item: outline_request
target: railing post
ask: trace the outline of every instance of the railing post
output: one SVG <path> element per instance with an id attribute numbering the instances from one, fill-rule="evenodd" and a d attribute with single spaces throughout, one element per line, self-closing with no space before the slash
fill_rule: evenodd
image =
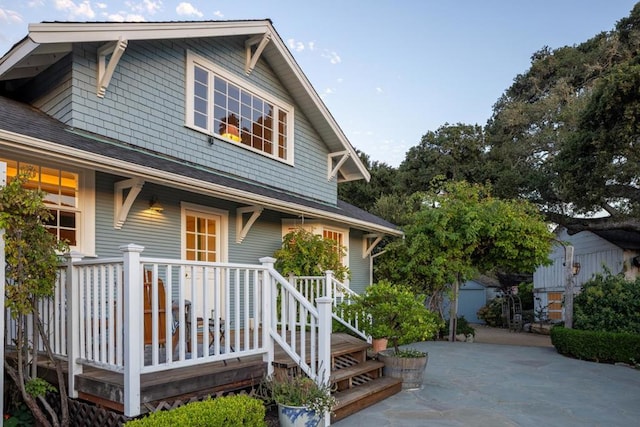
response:
<path id="1" fill-rule="evenodd" d="M 320 384 L 328 385 L 330 381 L 331 369 L 331 344 L 332 322 L 332 298 L 326 296 L 315 299 L 318 311 L 318 376 L 316 382 Z M 325 426 L 330 425 L 330 412 L 325 412 Z"/>
<path id="2" fill-rule="evenodd" d="M 271 272 L 273 270 L 276 259 L 271 257 L 264 257 L 259 259 L 260 263 L 265 267 L 262 278 L 262 320 L 262 344 L 266 352 L 262 360 L 267 363 L 267 372 L 269 375 L 273 374 L 274 348 L 274 343 L 270 336 L 270 332 L 273 326 L 273 320 L 274 314 L 273 312 L 276 308 L 276 304 L 273 304 L 274 297 L 273 294 Z"/>
<path id="3" fill-rule="evenodd" d="M 329 297 L 333 299 L 334 298 L 333 291 L 333 280 L 334 272 L 330 270 L 326 270 L 328 271 L 325 271 L 325 285 L 324 294 L 323 296 Z"/>
<path id="4" fill-rule="evenodd" d="M 142 330 L 143 316 L 142 318 L 143 298 L 142 279 L 140 275 L 140 255 L 144 247 L 133 244 L 129 244 L 118 247 L 123 252 L 124 286 L 123 298 L 124 306 L 124 333 L 124 415 L 134 417 L 140 414 L 140 377 L 143 357 Z"/>
<path id="5" fill-rule="evenodd" d="M 82 257 L 80 253 L 73 251 L 65 255 L 67 262 L 65 286 L 66 314 L 67 332 L 66 330 L 67 346 L 68 368 L 68 388 L 67 392 L 70 398 L 77 398 L 78 396 L 75 386 L 75 376 L 83 373 L 83 366 L 77 362 L 80 355 L 80 323 L 81 321 L 79 313 L 80 297 L 80 290 L 78 274 L 73 266 L 74 262 L 80 261 Z"/>

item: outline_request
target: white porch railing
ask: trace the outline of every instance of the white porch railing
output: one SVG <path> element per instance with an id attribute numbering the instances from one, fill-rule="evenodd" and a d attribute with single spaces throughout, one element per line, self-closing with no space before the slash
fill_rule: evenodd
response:
<path id="1" fill-rule="evenodd" d="M 341 308 L 341 304 L 350 304 L 358 294 L 353 291 L 336 279 L 332 271 L 327 271 L 325 276 L 290 276 L 289 281 L 304 298 L 311 301 L 321 296 L 326 296 L 331 298 L 333 307 L 332 312 L 332 317 L 337 321 L 365 340 L 371 343 L 371 337 L 366 334 L 360 327 L 362 320 L 356 317 L 348 317 Z"/>
<path id="2" fill-rule="evenodd" d="M 344 319 L 339 312 L 339 303 L 350 300 L 355 294 L 334 278 L 330 271 L 323 277 L 302 277 L 286 280 L 273 268 L 274 258 L 262 258 L 257 265 L 200 262 L 142 257 L 143 247 L 135 245 L 122 246 L 123 257 L 104 259 L 83 259 L 73 254 L 69 256 L 66 267 L 61 268 L 54 297 L 43 302 L 40 308 L 55 354 L 69 360 L 68 390 L 71 397 L 77 397 L 74 378 L 88 366 L 124 373 L 124 411 L 127 416 L 140 415 L 140 378 L 142 374 L 261 354 L 271 374 L 273 367 L 275 342 L 295 361 L 308 376 L 318 382 L 329 382 L 332 317 L 366 338 L 358 328 L 358 319 Z M 10 345 L 13 331 L 9 314 L 5 312 L 8 332 L 5 342 Z"/>

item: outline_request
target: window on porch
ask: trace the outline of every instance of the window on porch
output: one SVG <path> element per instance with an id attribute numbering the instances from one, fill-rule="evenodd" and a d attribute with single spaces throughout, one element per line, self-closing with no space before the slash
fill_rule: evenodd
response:
<path id="1" fill-rule="evenodd" d="M 89 214 L 90 218 L 83 216 L 88 197 L 92 199 L 83 188 L 82 181 L 86 178 L 84 172 L 68 170 L 51 164 L 40 164 L 36 162 L 0 158 L 0 161 L 7 163 L 7 179 L 9 180 L 15 177 L 18 172 L 31 168 L 35 173 L 26 185 L 28 188 L 41 190 L 45 193 L 44 202 L 49 209 L 53 216 L 45 225 L 48 231 L 53 234 L 59 239 L 67 241 L 72 249 L 80 251 L 85 248 L 84 253 L 93 253 L 93 241 L 87 242 L 82 239 L 93 239 L 82 234 L 93 235 L 85 231 L 89 223 L 93 224 L 92 210 Z M 86 227 L 82 227 L 84 221 Z"/>

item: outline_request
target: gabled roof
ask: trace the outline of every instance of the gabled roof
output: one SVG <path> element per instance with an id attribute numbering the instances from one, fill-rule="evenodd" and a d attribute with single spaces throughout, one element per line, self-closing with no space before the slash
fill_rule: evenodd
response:
<path id="1" fill-rule="evenodd" d="M 129 22 L 125 23 L 105 22 L 46 22 L 29 25 L 29 34 L 0 59 L 0 81 L 29 78 L 34 76 L 65 56 L 72 48 L 73 43 L 90 42 L 114 42 L 120 39 L 129 40 L 159 40 L 233 36 L 241 36 L 247 39 L 260 35 L 269 35 L 269 41 L 261 55 L 280 78 L 283 84 L 317 131 L 332 153 L 342 153 L 347 155 L 346 160 L 340 167 L 340 182 L 361 179 L 370 180 L 369 173 L 345 135 L 338 125 L 274 28 L 270 20 L 244 20 L 235 21 L 146 22 Z"/>
<path id="2" fill-rule="evenodd" d="M 260 205 L 273 210 L 298 216 L 303 215 L 308 218 L 320 218 L 339 222 L 364 231 L 401 236 L 402 232 L 394 225 L 361 209 L 341 201 L 336 206 L 308 199 L 241 178 L 222 174 L 195 164 L 188 164 L 181 160 L 126 144 L 122 142 L 71 128 L 28 105 L 0 96 L 0 139 L 3 145 L 20 151 L 87 168 L 120 175 L 129 175 L 174 188 L 208 195 L 248 205 Z"/>

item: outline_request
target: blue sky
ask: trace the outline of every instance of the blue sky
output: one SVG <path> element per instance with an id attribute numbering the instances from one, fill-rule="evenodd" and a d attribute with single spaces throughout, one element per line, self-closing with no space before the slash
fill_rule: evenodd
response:
<path id="1" fill-rule="evenodd" d="M 28 23 L 47 21 L 136 21 L 262 19 L 269 18 L 353 145 L 366 153 L 374 160 L 398 166 L 409 148 L 418 144 L 425 133 L 448 123 L 485 124 L 491 113 L 493 104 L 510 85 L 517 74 L 525 72 L 529 68 L 531 54 L 546 45 L 552 48 L 578 44 L 603 31 L 611 31 L 619 19 L 628 16 L 637 0 L 393 0 L 322 0 L 307 2 L 301 0 L 169 1 L 151 0 L 103 1 L 77 0 L 0 0 L 0 54 L 6 53 L 12 45 L 26 35 Z"/>

